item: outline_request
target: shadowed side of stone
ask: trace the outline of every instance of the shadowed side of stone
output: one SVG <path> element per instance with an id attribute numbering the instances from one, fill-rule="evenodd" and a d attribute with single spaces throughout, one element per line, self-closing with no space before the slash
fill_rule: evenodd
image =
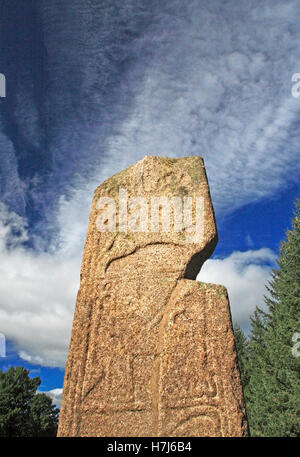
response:
<path id="1" fill-rule="evenodd" d="M 243 400 L 235 353 L 229 306 L 224 288 L 193 282 L 205 260 L 212 254 L 217 241 L 217 231 L 203 161 L 198 157 L 175 159 L 147 157 L 104 182 L 95 191 L 82 263 L 80 289 L 78 293 L 65 377 L 58 436 L 241 436 L 246 434 Z M 179 230 L 175 223 L 175 207 L 170 206 L 169 230 L 164 229 L 161 218 L 169 213 L 164 205 L 175 197 L 184 203 L 192 200 L 189 222 Z M 151 230 L 152 206 L 162 197 L 158 212 L 159 224 L 155 231 Z M 115 220 L 107 210 L 107 206 L 116 210 Z M 139 212 L 142 205 L 147 205 L 147 214 Z"/>
<path id="2" fill-rule="evenodd" d="M 197 282 L 184 279 L 178 282 L 169 301 L 159 335 L 159 373 L 157 411 L 157 434 L 161 436 L 246 436 L 248 432 L 244 406 L 242 390 L 237 362 L 227 290 L 222 286 Z"/>

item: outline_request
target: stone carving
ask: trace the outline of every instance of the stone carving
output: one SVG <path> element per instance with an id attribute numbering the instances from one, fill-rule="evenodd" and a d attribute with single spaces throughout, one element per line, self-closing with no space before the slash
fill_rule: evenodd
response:
<path id="1" fill-rule="evenodd" d="M 217 230 L 203 160 L 199 157 L 188 157 L 180 159 L 146 156 L 145 158 L 101 184 L 95 191 L 82 263 L 80 289 L 78 293 L 64 384 L 58 436 L 243 436 L 248 435 L 241 383 L 237 364 L 228 298 L 225 287 L 194 281 L 203 263 L 212 254 L 217 242 Z"/>

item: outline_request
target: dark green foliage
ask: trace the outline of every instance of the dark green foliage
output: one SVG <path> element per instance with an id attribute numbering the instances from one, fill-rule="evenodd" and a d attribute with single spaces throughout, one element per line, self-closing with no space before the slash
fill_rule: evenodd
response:
<path id="1" fill-rule="evenodd" d="M 44 394 L 36 393 L 36 391 L 41 382 L 39 377 L 29 378 L 29 371 L 22 367 L 12 367 L 6 372 L 0 371 L 0 436 L 18 437 L 25 436 L 55 436 L 57 428 L 59 410 L 52 404 L 52 400 Z"/>
<path id="2" fill-rule="evenodd" d="M 59 410 L 52 404 L 51 398 L 46 395 L 42 393 L 37 393 L 32 399 L 30 407 L 31 415 L 31 436 L 56 436 L 57 431 L 58 419 L 58 414 Z"/>
<path id="3" fill-rule="evenodd" d="M 248 341 L 240 327 L 236 323 L 234 326 L 234 331 L 235 343 L 238 356 L 238 361 L 241 377 L 243 388 L 248 384 L 249 380 L 249 371 L 248 367 L 249 363 L 249 345 Z"/>
<path id="4" fill-rule="evenodd" d="M 273 270 L 271 280 L 267 288 L 269 295 L 264 298 L 267 308 L 266 313 L 257 307 L 251 321 L 252 329 L 248 344 L 237 342 L 237 347 L 241 361 L 241 368 L 250 432 L 252 436 L 283 437 L 293 437 L 300 436 L 300 358 L 291 352 L 294 345 L 293 335 L 300 332 L 300 201 L 296 201 L 295 216 L 292 223 L 292 229 L 286 232 L 287 239 L 281 243 L 278 262 L 278 268 Z M 238 336 L 237 341 L 242 337 Z"/>

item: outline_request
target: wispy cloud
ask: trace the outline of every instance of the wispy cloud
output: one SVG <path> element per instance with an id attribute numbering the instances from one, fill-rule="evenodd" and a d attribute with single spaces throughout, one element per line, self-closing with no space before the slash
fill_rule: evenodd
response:
<path id="1" fill-rule="evenodd" d="M 33 12 L 31 4 L 23 10 L 29 21 L 36 17 L 32 33 L 23 27 L 21 13 L 14 16 L 25 49 L 20 49 L 21 40 L 8 33 L 4 13 L 2 34 L 6 32 L 10 53 L 4 51 L 3 66 L 7 67 L 8 93 L 2 112 L 2 150 L 3 164 L 11 179 L 6 179 L 4 200 L 20 213 L 25 205 L 28 216 L 36 210 L 43 219 L 43 228 L 49 217 L 49 213 L 56 210 L 60 195 L 72 195 L 72 190 L 88 185 L 91 193 L 94 180 L 99 181 L 148 154 L 176 157 L 195 154 L 204 156 L 216 209 L 220 212 L 227 212 L 244 204 L 277 192 L 299 176 L 299 134 L 298 127 L 300 104 L 291 95 L 291 75 L 299 70 L 300 50 L 298 31 L 300 26 L 299 3 L 295 0 L 282 3 L 278 0 L 264 6 L 259 2 L 169 0 L 163 3 L 155 1 L 125 2 L 106 0 L 99 7 L 96 3 L 66 0 L 62 11 L 57 2 L 45 3 Z M 4 11 L 9 17 L 8 6 Z M 32 65 L 37 71 L 32 74 Z"/>
<path id="2" fill-rule="evenodd" d="M 300 49 L 296 41 L 296 31 L 299 26 L 296 2 L 290 2 L 285 6 L 276 2 L 261 11 L 256 2 L 226 2 L 218 8 L 215 2 L 205 3 L 191 2 L 181 10 L 182 15 L 175 20 L 168 11 L 161 18 L 165 26 L 156 36 L 157 50 L 145 75 L 142 88 L 136 94 L 133 108 L 130 114 L 123 122 L 118 134 L 110 137 L 108 151 L 112 163 L 119 157 L 138 157 L 143 154 L 178 156 L 198 154 L 204 157 L 215 205 L 218 211 L 229 211 L 239 206 L 272 194 L 296 177 L 299 172 L 299 147 L 296 140 L 296 125 L 299 119 L 300 106 L 290 95 L 290 80 L 293 69 L 300 56 Z"/>

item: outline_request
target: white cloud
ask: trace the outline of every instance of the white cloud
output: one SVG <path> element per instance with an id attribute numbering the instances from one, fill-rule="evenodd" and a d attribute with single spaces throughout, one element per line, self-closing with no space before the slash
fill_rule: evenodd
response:
<path id="1" fill-rule="evenodd" d="M 50 397 L 55 405 L 59 406 L 61 405 L 62 397 L 62 393 L 63 389 L 61 388 L 56 388 L 49 391 L 38 391 L 39 393 L 43 393 Z"/>
<path id="2" fill-rule="evenodd" d="M 59 250 L 54 254 L 25 249 L 21 242 L 27 237 L 25 228 L 20 234 L 19 240 L 14 236 L 12 231 L 17 224 L 21 227 L 19 217 L 10 213 L 10 221 L 7 220 L 7 213 L 3 210 L 0 214 L 0 253 L 1 257 L 0 270 L 0 331 L 10 340 L 14 342 L 21 358 L 32 363 L 50 366 L 64 366 L 69 340 L 76 295 L 79 285 L 80 257 L 73 252 L 67 254 Z"/>
<path id="3" fill-rule="evenodd" d="M 269 248 L 262 248 L 258 250 L 251 250 L 243 252 L 236 251 L 224 259 L 210 259 L 205 262 L 197 278 L 198 281 L 225 285 L 228 291 L 232 316 L 233 321 L 238 323 L 246 333 L 249 333 L 250 325 L 249 317 L 257 306 L 263 309 L 265 308 L 264 297 L 268 293 L 265 287 L 270 277 L 271 269 L 275 267 L 275 254 Z"/>

